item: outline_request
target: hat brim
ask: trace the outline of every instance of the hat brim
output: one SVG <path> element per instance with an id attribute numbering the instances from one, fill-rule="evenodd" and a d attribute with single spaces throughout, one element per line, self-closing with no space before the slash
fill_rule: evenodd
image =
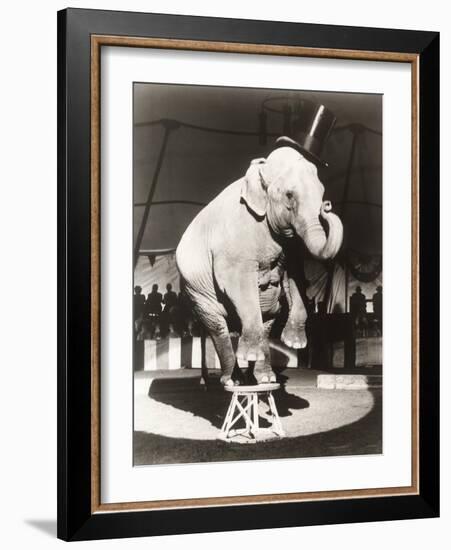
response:
<path id="1" fill-rule="evenodd" d="M 302 153 L 305 157 L 316 165 L 320 167 L 327 167 L 329 166 L 327 162 L 321 159 L 317 156 L 308 150 L 304 148 L 301 144 L 292 139 L 287 136 L 282 136 L 278 138 L 277 137 L 276 142 L 277 146 L 289 146 L 297 150 Z"/>

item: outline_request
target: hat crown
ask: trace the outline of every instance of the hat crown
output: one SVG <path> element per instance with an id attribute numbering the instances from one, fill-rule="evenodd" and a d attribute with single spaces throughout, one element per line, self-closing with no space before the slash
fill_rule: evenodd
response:
<path id="1" fill-rule="evenodd" d="M 327 139 L 335 123 L 336 118 L 332 111 L 322 104 L 318 104 L 307 100 L 301 100 L 296 105 L 294 111 L 291 116 L 289 127 L 284 129 L 287 135 L 279 137 L 276 141 L 277 146 L 291 146 L 303 153 L 310 160 L 316 164 L 328 166 L 327 164 L 321 157 Z"/>

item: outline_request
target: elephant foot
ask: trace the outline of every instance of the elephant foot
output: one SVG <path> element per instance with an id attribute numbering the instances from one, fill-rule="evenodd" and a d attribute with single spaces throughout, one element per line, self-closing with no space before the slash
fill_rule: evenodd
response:
<path id="1" fill-rule="evenodd" d="M 282 332 L 281 337 L 281 341 L 287 346 L 294 349 L 304 349 L 307 345 L 307 339 L 304 325 L 297 325 L 293 323 L 288 323 Z"/>
<path id="2" fill-rule="evenodd" d="M 244 381 L 243 374 L 238 365 L 235 366 L 231 374 L 227 372 L 222 374 L 220 381 L 223 386 L 238 386 Z"/>
<path id="3" fill-rule="evenodd" d="M 265 356 L 264 351 L 263 342 L 257 340 L 257 341 L 244 335 L 240 337 L 236 354 L 237 359 L 239 364 L 242 363 L 251 361 L 252 362 L 257 361 L 264 360 Z"/>
<path id="4" fill-rule="evenodd" d="M 262 364 L 256 364 L 254 367 L 254 377 L 258 385 L 259 384 L 264 384 L 276 382 L 276 376 L 272 369 L 270 365 L 264 363 Z"/>
<path id="5" fill-rule="evenodd" d="M 221 384 L 225 387 L 231 387 L 240 385 L 240 381 L 232 378 L 231 376 L 226 375 L 222 375 L 220 379 Z"/>
<path id="6" fill-rule="evenodd" d="M 262 384 L 275 383 L 277 379 L 275 373 L 271 371 L 270 373 L 267 372 L 254 374 L 255 377 L 257 381 L 257 384 Z"/>

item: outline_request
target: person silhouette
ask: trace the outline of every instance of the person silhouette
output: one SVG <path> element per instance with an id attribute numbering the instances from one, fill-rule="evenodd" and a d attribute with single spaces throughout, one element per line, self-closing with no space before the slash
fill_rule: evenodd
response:
<path id="1" fill-rule="evenodd" d="M 382 332 L 383 309 L 383 301 L 382 286 L 379 285 L 376 290 L 376 293 L 374 294 L 372 299 L 374 316 L 376 321 L 380 327 Z"/>
<path id="2" fill-rule="evenodd" d="M 158 290 L 158 285 L 154 284 L 152 287 L 152 291 L 148 294 L 146 302 L 146 313 L 149 315 L 159 315 L 161 312 L 163 299 L 162 295 Z"/>
<path id="3" fill-rule="evenodd" d="M 178 305 L 177 305 L 179 325 L 181 329 L 180 333 L 184 336 L 193 336 L 194 334 L 195 320 L 192 309 L 192 304 L 184 292 L 180 292 L 178 296 Z"/>
<path id="4" fill-rule="evenodd" d="M 134 317 L 135 319 L 142 315 L 144 307 L 145 299 L 144 293 L 143 295 L 142 292 L 142 287 L 138 285 L 137 284 L 134 288 Z"/>
<path id="5" fill-rule="evenodd" d="M 176 333 L 174 326 L 176 321 L 177 313 L 178 298 L 177 293 L 172 290 L 172 286 L 169 282 L 166 286 L 167 291 L 164 296 L 163 300 L 164 304 L 164 311 L 165 323 L 170 335 L 175 335 Z"/>
<path id="6" fill-rule="evenodd" d="M 162 295 L 158 290 L 158 284 L 153 284 L 151 293 L 148 294 L 146 302 L 145 307 L 146 316 L 149 322 L 149 328 L 150 340 L 155 338 L 158 340 L 160 337 L 160 316 L 162 309 L 162 303 L 163 299 Z"/>
<path id="7" fill-rule="evenodd" d="M 355 292 L 350 298 L 350 312 L 352 317 L 354 321 L 354 325 L 357 331 L 361 331 L 363 336 L 366 336 L 367 320 L 367 313 L 366 304 L 367 300 L 360 286 L 357 286 Z"/>
<path id="8" fill-rule="evenodd" d="M 133 312 L 135 335 L 136 335 L 140 332 L 142 324 L 144 313 L 145 301 L 145 297 L 142 293 L 142 287 L 138 285 L 134 286 L 133 307 Z"/>
<path id="9" fill-rule="evenodd" d="M 164 296 L 163 301 L 165 305 L 165 311 L 169 312 L 171 308 L 177 305 L 177 302 L 178 298 L 176 292 L 172 291 L 172 286 L 169 282 L 166 286 L 167 291 Z"/>

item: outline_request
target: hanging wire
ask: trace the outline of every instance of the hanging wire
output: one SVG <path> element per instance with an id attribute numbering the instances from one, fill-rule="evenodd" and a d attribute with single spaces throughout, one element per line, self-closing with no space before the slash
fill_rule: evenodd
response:
<path id="1" fill-rule="evenodd" d="M 267 137 L 279 137 L 281 132 L 267 132 L 267 116 L 265 111 L 277 113 L 283 115 L 283 134 L 290 134 L 291 128 L 292 109 L 289 103 L 284 105 L 280 110 L 269 105 L 271 102 L 278 101 L 292 102 L 294 98 L 286 97 L 273 98 L 269 97 L 263 101 L 261 110 L 258 121 L 259 125 L 258 131 L 254 131 L 234 130 L 193 124 L 175 119 L 164 118 L 150 121 L 135 123 L 136 128 L 162 125 L 166 130 L 164 142 L 160 157 L 160 166 L 163 157 L 166 144 L 170 131 L 182 127 L 194 130 L 210 133 L 218 133 L 226 135 L 258 137 L 260 146 L 267 145 Z M 152 202 L 152 198 L 155 191 L 159 170 L 157 169 L 148 199 L 146 203 L 138 203 L 133 206 L 137 207 L 142 206 L 146 208 L 145 215 L 141 225 L 140 232 L 135 248 L 135 264 L 139 255 L 153 253 L 149 250 L 139 250 L 139 248 L 147 221 L 148 211 L 151 206 L 169 204 L 190 204 L 200 206 L 205 206 L 205 204 L 197 201 L 171 200 L 173 201 L 160 201 Z M 359 133 L 367 132 L 382 136 L 382 132 L 376 130 L 359 123 L 352 123 L 342 126 L 333 128 L 331 132 L 336 133 L 348 130 L 352 132 L 354 136 Z M 167 249 L 162 254 L 170 253 Z M 345 205 L 341 204 L 343 210 Z"/>

